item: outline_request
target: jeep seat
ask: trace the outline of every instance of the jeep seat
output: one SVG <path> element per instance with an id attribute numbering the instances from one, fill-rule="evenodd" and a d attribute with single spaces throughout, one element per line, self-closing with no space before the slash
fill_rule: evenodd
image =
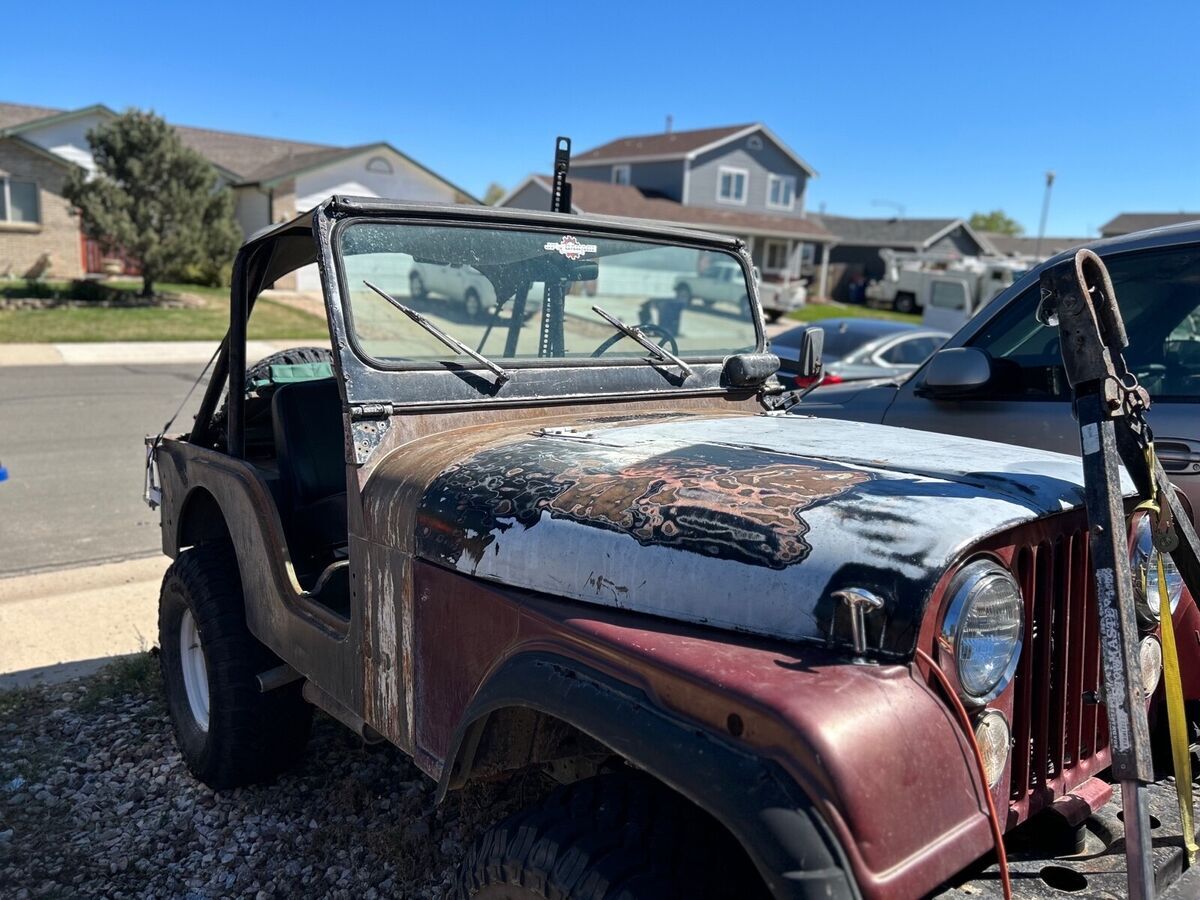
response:
<path id="1" fill-rule="evenodd" d="M 341 405 L 336 382 L 332 379 L 283 384 L 273 395 L 271 403 L 274 437 L 282 487 L 281 512 L 293 559 L 298 568 L 308 568 L 311 563 L 321 568 L 330 561 L 334 550 L 347 543 L 347 504 Z"/>

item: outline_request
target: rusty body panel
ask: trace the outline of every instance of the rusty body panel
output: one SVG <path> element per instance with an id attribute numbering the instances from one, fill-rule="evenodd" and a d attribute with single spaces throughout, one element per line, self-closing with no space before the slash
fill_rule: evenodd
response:
<path id="1" fill-rule="evenodd" d="M 432 776 L 441 776 L 461 716 L 481 684 L 505 661 L 522 654 L 547 653 L 633 684 L 650 703 L 669 711 L 690 729 L 700 728 L 782 767 L 813 801 L 846 850 L 864 897 L 915 896 L 926 892 L 986 852 L 990 845 L 987 821 L 963 736 L 941 700 L 903 665 L 855 666 L 846 658 L 817 648 L 735 638 L 715 631 L 526 594 L 515 594 L 424 563 L 416 564 L 417 759 Z M 745 730 L 735 739 L 727 727 L 731 716 L 739 716 Z M 905 803 L 885 802 L 901 790 Z M 686 783 L 682 762 L 674 778 Z"/>

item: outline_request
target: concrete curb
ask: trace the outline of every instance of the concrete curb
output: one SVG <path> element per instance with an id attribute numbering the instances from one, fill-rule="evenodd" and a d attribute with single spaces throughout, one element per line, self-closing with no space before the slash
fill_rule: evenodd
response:
<path id="1" fill-rule="evenodd" d="M 0 344 L 0 367 L 127 365 L 182 364 L 205 364 L 219 346 L 217 341 L 164 341 L 153 342 L 52 343 L 48 344 L 26 343 Z M 247 341 L 247 359 L 253 361 L 289 347 L 328 344 L 318 340 Z"/>
<path id="2" fill-rule="evenodd" d="M 0 633 L 5 636 L 0 645 L 0 689 L 39 683 L 53 683 L 94 670 L 111 658 L 147 650 L 157 641 L 157 598 L 162 576 L 170 561 L 164 555 L 121 562 L 0 579 Z"/>

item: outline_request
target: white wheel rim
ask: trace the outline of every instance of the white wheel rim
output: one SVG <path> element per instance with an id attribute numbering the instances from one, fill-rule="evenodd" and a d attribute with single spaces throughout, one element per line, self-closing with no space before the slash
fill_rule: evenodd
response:
<path id="1" fill-rule="evenodd" d="M 201 731 L 207 732 L 209 724 L 209 686 L 206 661 L 197 626 L 191 610 L 184 610 L 180 627 L 180 656 L 185 690 L 192 715 Z"/>

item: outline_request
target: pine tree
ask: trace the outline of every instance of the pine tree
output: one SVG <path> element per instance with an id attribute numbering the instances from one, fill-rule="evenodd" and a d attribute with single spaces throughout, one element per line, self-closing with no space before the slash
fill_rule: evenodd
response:
<path id="1" fill-rule="evenodd" d="M 233 215 L 234 201 L 231 190 L 221 185 L 216 170 L 204 157 L 184 145 L 172 127 L 153 113 L 130 110 L 118 118 L 89 131 L 88 136 L 97 170 L 93 176 L 79 169 L 70 176 L 63 193 L 80 211 L 84 233 L 108 248 L 118 248 L 138 261 L 143 277 L 142 297 L 153 296 L 154 283 L 168 273 L 186 270 L 215 274 L 223 270 L 235 253 L 242 237 Z"/>

